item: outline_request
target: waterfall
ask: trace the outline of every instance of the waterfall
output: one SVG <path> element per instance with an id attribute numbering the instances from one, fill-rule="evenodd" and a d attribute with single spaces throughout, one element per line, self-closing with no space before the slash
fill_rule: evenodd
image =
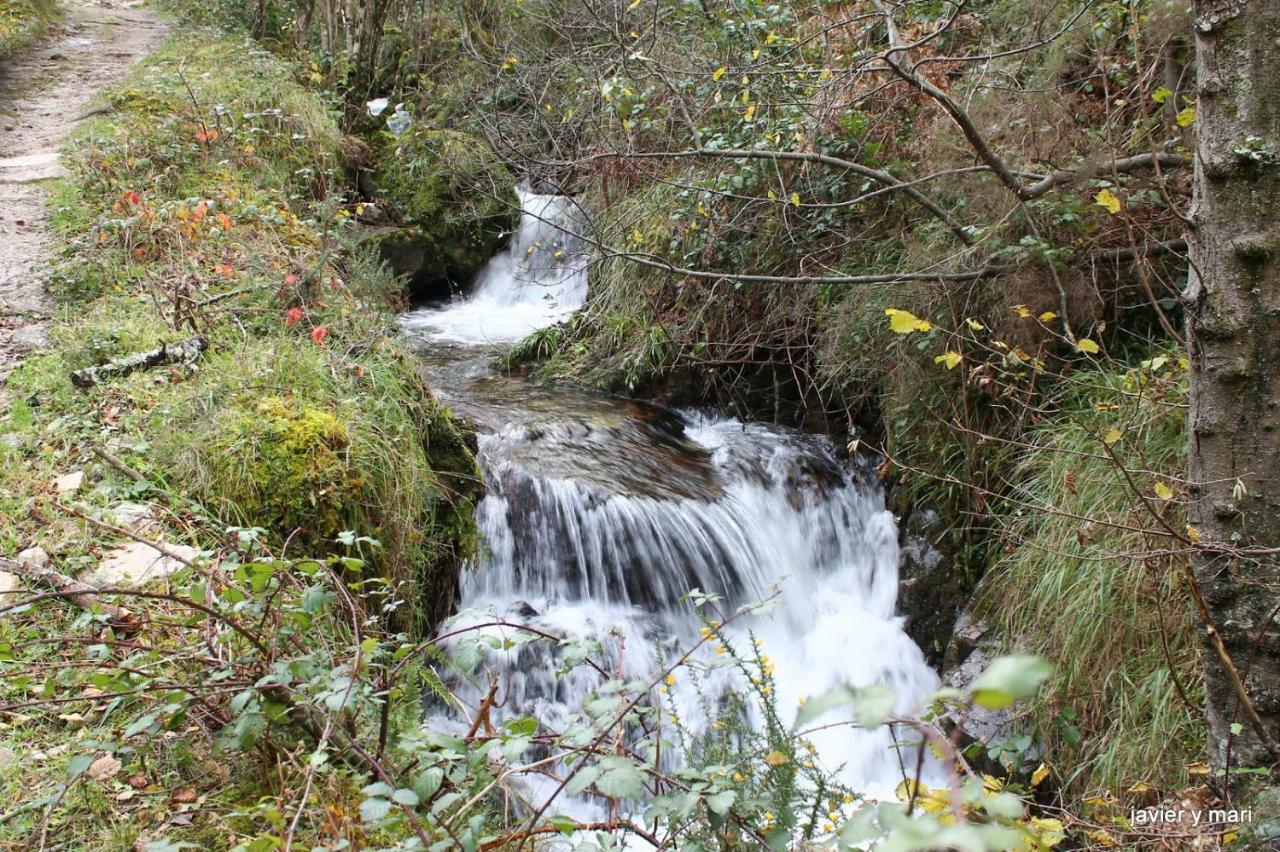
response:
<path id="1" fill-rule="evenodd" d="M 552 225 L 580 220 L 571 199 L 520 192 L 525 214 L 511 244 L 486 267 L 467 301 L 413 312 L 401 320 L 409 337 L 417 340 L 434 391 L 480 428 L 478 454 L 487 492 L 476 510 L 483 551 L 462 577 L 462 611 L 447 627 L 443 648 L 456 651 L 477 633 L 457 633 L 470 625 L 493 639 L 471 671 L 446 683 L 464 708 L 433 706 L 431 724 L 463 728 L 484 697 L 489 676 L 496 678 L 501 706 L 493 720 L 534 717 L 545 731 L 555 731 L 590 698 L 603 676 L 589 666 L 565 666 L 565 642 L 591 641 L 601 669 L 646 683 L 699 640 L 702 623 L 688 598 L 695 591 L 722 596 L 723 610 L 770 599 L 770 605 L 725 626 L 725 640 L 740 652 L 750 651 L 749 631 L 773 661 L 777 707 L 788 722 L 802 700 L 841 685 L 887 684 L 895 693 L 897 713 L 913 713 L 939 682 L 895 616 L 898 552 L 896 527 L 874 474 L 840 458 L 824 437 L 697 412 L 681 412 L 565 388 L 546 388 L 492 371 L 493 341 L 513 338 L 563 318 L 586 298 L 586 253 Z M 891 731 L 834 726 L 811 735 L 818 759 L 856 790 L 884 794 L 903 776 Z M 694 733 L 712 723 L 706 716 L 719 697 L 745 686 L 731 667 L 717 666 L 713 647 L 693 659 L 703 676 L 677 676 L 666 697 Z M 480 626 L 495 619 L 565 641 L 519 642 L 529 634 L 511 626 Z M 557 810 L 590 818 L 592 801 L 556 802 Z M 548 794 L 532 777 L 529 798 Z"/>
<path id="2" fill-rule="evenodd" d="M 435 340 L 467 344 L 516 341 L 533 331 L 562 320 L 582 305 L 587 293 L 587 264 L 589 255 L 581 241 L 572 235 L 580 233 L 585 220 L 571 196 L 537 194 L 519 186 L 516 190 L 521 210 L 518 226 L 505 247 L 478 273 L 469 295 L 442 306 L 412 312 L 404 318 L 406 328 L 426 332 Z"/>

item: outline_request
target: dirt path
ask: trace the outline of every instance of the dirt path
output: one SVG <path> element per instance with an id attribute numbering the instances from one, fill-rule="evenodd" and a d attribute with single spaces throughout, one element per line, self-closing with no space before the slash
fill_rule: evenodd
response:
<path id="1" fill-rule="evenodd" d="M 44 289 L 49 257 L 44 181 L 59 174 L 58 153 L 65 138 L 92 107 L 96 97 L 159 44 L 167 29 L 151 12 L 117 0 L 69 0 L 66 20 L 52 37 L 11 62 L 0 64 L 0 386 L 25 353 L 41 342 L 52 307 Z"/>

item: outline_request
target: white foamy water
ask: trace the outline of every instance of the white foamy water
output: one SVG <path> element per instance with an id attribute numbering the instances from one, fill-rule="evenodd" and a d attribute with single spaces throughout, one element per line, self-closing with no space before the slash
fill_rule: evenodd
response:
<path id="1" fill-rule="evenodd" d="M 522 188 L 516 188 L 521 208 L 520 221 L 506 248 L 493 257 L 476 278 L 470 295 L 446 305 L 424 308 L 404 314 L 401 321 L 406 330 L 435 340 L 465 343 L 514 342 L 536 330 L 559 322 L 581 306 L 586 296 L 588 255 L 578 241 L 556 225 L 578 234 L 582 218 L 572 197 L 536 194 Z"/>
<path id="2" fill-rule="evenodd" d="M 582 224 L 570 199 L 523 194 L 521 230 L 481 275 L 471 299 L 442 308 L 416 311 L 402 319 L 408 335 L 422 341 L 430 378 L 444 398 L 481 425 L 478 454 L 487 491 L 476 512 L 484 551 L 462 578 L 462 611 L 445 632 L 495 620 L 521 625 L 561 641 L 527 641 L 529 634 L 509 625 L 478 628 L 496 640 L 471 673 L 448 684 L 465 711 L 434 706 L 432 723 L 464 729 L 494 678 L 499 690 L 494 720 L 534 717 L 543 733 L 562 731 L 606 678 L 590 665 L 565 666 L 565 648 L 586 640 L 600 646 L 592 660 L 613 677 L 648 683 L 701 638 L 702 621 L 688 597 L 696 590 L 720 596 L 723 613 L 772 597 L 770 606 L 729 623 L 725 638 L 741 655 L 751 657 L 750 631 L 772 661 L 777 705 L 785 723 L 792 720 L 801 700 L 843 685 L 887 685 L 896 695 L 895 713 L 912 714 L 939 683 L 896 615 L 898 535 L 877 480 L 837 457 L 827 439 L 770 426 L 666 409 L 558 388 L 537 388 L 487 369 L 494 339 L 510 340 L 565 317 L 586 299 L 586 253 L 564 240 L 551 222 Z M 869 795 L 887 795 L 914 766 L 915 749 L 895 750 L 892 730 L 830 725 L 811 734 L 816 760 L 850 786 Z M 706 730 L 725 698 L 748 686 L 709 641 L 667 691 L 651 695 L 695 733 Z M 587 822 L 604 814 L 598 800 L 562 797 L 549 809 Z M 538 808 L 558 783 L 536 773 L 521 781 L 526 806 Z M 441 643 L 448 649 L 475 638 L 470 634 Z M 835 710 L 818 724 L 840 721 Z"/>

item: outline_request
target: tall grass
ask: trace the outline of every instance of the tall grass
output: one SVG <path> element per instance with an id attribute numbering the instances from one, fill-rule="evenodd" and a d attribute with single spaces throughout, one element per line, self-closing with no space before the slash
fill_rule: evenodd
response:
<path id="1" fill-rule="evenodd" d="M 1155 482 L 1173 485 L 1184 468 L 1185 383 L 1172 356 L 1161 369 L 1081 373 L 1072 377 L 1061 401 L 1062 411 L 1032 432 L 1005 509 L 1004 548 L 984 583 L 981 602 L 984 615 L 1012 645 L 1046 656 L 1055 666 L 1055 676 L 1034 709 L 1034 722 L 1053 765 L 1070 769 L 1065 784 L 1069 796 L 1077 799 L 1103 790 L 1122 795 L 1136 784 L 1174 790 L 1185 782 L 1185 764 L 1197 758 L 1203 729 L 1196 709 L 1202 698 L 1193 610 L 1184 585 L 1179 554 L 1169 554 L 1173 540 L 1162 533 L 1162 523 L 1179 530 L 1184 523 L 1179 505 L 1155 496 Z M 1159 523 L 1142 501 L 1164 517 Z"/>

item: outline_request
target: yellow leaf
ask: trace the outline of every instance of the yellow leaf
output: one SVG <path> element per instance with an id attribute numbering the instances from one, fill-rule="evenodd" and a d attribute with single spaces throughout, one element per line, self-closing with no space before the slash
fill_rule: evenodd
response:
<path id="1" fill-rule="evenodd" d="M 917 331 L 927 332 L 932 329 L 931 323 L 918 318 L 910 312 L 891 308 L 887 308 L 884 313 L 890 318 L 891 330 L 899 334 L 907 334 Z"/>
<path id="2" fill-rule="evenodd" d="M 1016 305 L 1011 308 L 1021 318 L 1027 318 L 1032 315 L 1025 305 Z"/>
<path id="3" fill-rule="evenodd" d="M 1031 783 L 1033 787 L 1037 787 L 1050 775 L 1051 771 L 1047 764 L 1041 763 L 1033 773 L 1031 777 Z"/>
<path id="4" fill-rule="evenodd" d="M 1087 838 L 1100 846 L 1111 847 L 1117 847 L 1119 844 L 1115 837 L 1102 829 L 1087 832 Z"/>
<path id="5" fill-rule="evenodd" d="M 979 331 L 984 330 L 985 327 L 979 322 L 972 318 L 967 318 L 966 323 L 972 331 Z"/>
<path id="6" fill-rule="evenodd" d="M 782 766 L 789 762 L 789 758 L 782 752 L 775 750 L 769 753 L 765 758 L 765 763 L 772 767 Z"/>
<path id="7" fill-rule="evenodd" d="M 1050 311 L 1045 311 L 1038 316 L 1039 321 L 1047 323 L 1053 320 L 1057 317 L 1057 313 Z"/>
<path id="8" fill-rule="evenodd" d="M 1208 775 L 1211 771 L 1209 766 L 1201 762 L 1198 762 L 1187 765 L 1186 769 L 1189 775 Z"/>
<path id="9" fill-rule="evenodd" d="M 1103 441 L 1108 446 L 1112 445 L 1119 441 L 1123 436 L 1123 431 L 1113 427 L 1104 434 Z"/>
<path id="10" fill-rule="evenodd" d="M 793 206 L 798 207 L 800 206 L 800 197 L 798 192 L 792 192 L 790 199 Z"/>
<path id="11" fill-rule="evenodd" d="M 1178 112 L 1175 117 L 1175 121 L 1179 127 L 1187 127 L 1195 123 L 1196 119 L 1196 110 L 1194 106 L 1189 106 Z"/>
<path id="12" fill-rule="evenodd" d="M 1076 349 L 1080 352 L 1090 354 L 1096 354 L 1100 352 L 1100 348 L 1098 344 L 1090 339 L 1084 338 L 1076 342 Z"/>
<path id="13" fill-rule="evenodd" d="M 1139 781 L 1132 785 L 1127 791 L 1129 794 L 1141 794 L 1150 791 L 1150 787 L 1146 782 Z"/>
<path id="14" fill-rule="evenodd" d="M 632 0 L 632 2 L 628 5 L 627 10 L 630 11 L 635 9 L 643 0 Z"/>
<path id="15" fill-rule="evenodd" d="M 714 71 L 711 78 L 715 81 L 719 81 L 724 77 L 727 72 L 727 67 L 721 66 Z"/>
<path id="16" fill-rule="evenodd" d="M 1168 500 L 1173 497 L 1173 493 L 1169 486 L 1162 482 L 1157 481 L 1153 489 L 1154 492 L 1157 497 L 1164 500 Z"/>
<path id="17" fill-rule="evenodd" d="M 745 119 L 748 121 L 753 121 L 755 116 L 756 108 L 757 104 L 751 104 L 747 109 L 745 115 Z"/>
<path id="18" fill-rule="evenodd" d="M 1222 837 L 1222 842 L 1224 845 L 1234 843 L 1240 836 L 1238 832 L 1231 831 L 1223 834 Z"/>
<path id="19" fill-rule="evenodd" d="M 776 201 L 777 195 L 775 191 L 769 190 L 767 194 L 768 198 L 772 201 Z"/>
<path id="20" fill-rule="evenodd" d="M 1110 801 L 1104 796 L 1091 796 L 1083 800 L 1083 803 L 1093 806 L 1100 807 L 1109 805 Z"/>
<path id="21" fill-rule="evenodd" d="M 1196 526 L 1189 524 L 1186 527 L 1186 533 L 1188 540 L 1194 544 L 1199 542 L 1201 538 L 1200 532 Z"/>
<path id="22" fill-rule="evenodd" d="M 943 355 L 935 356 L 934 363 L 943 363 L 949 371 L 961 363 L 962 357 L 960 353 L 948 349 Z"/>
<path id="23" fill-rule="evenodd" d="M 1169 96 L 1173 94 L 1172 90 L 1164 86 L 1160 86 L 1151 96 L 1153 101 L 1158 104 L 1163 104 Z"/>
<path id="24" fill-rule="evenodd" d="M 1121 208 L 1121 200 L 1109 189 L 1104 188 L 1095 195 L 1095 204 L 1102 207 L 1113 215 L 1119 212 Z"/>

